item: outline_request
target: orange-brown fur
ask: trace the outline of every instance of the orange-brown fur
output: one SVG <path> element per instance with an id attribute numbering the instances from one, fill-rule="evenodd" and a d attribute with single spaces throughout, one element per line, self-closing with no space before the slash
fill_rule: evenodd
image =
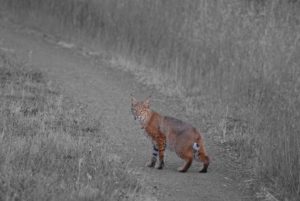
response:
<path id="1" fill-rule="evenodd" d="M 177 155 L 185 161 L 184 165 L 178 169 L 181 172 L 186 172 L 192 163 L 192 162 L 195 157 L 204 163 L 204 168 L 199 172 L 206 172 L 209 164 L 209 158 L 206 152 L 202 136 L 194 127 L 189 124 L 175 118 L 166 116 L 163 116 L 156 112 L 150 109 L 149 98 L 144 101 L 138 101 L 132 97 L 132 104 L 131 109 L 135 119 L 138 119 L 143 129 L 144 129 L 151 139 L 153 144 L 153 155 L 150 161 L 146 166 L 154 167 L 155 163 L 157 169 L 162 169 L 164 165 L 164 153 L 166 146 L 172 151 L 175 151 Z M 156 151 L 158 151 L 158 157 L 159 161 L 157 164 L 156 161 Z M 196 151 L 192 145 L 199 146 L 199 150 Z"/>

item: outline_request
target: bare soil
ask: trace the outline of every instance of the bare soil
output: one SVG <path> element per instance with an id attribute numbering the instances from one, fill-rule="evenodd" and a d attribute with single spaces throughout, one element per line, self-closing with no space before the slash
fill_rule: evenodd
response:
<path id="1" fill-rule="evenodd" d="M 36 68 L 45 72 L 53 82 L 59 83 L 62 87 L 66 96 L 70 96 L 79 101 L 86 104 L 91 114 L 102 121 L 105 129 L 109 134 L 113 143 L 108 146 L 114 146 L 116 159 L 128 164 L 134 174 L 144 183 L 152 196 L 148 200 L 181 201 L 192 201 L 196 200 L 211 201 L 230 201 L 255 200 L 252 196 L 247 195 L 244 191 L 244 181 L 238 181 L 232 178 L 235 166 L 223 153 L 223 148 L 216 145 L 208 131 L 209 127 L 203 120 L 199 121 L 199 117 L 188 116 L 181 112 L 180 99 L 167 97 L 154 89 L 139 83 L 130 72 L 126 72 L 113 68 L 104 58 L 97 61 L 84 54 L 77 48 L 65 45 L 57 40 L 53 39 L 47 35 L 12 23 L 2 19 L 0 23 L 0 49 L 15 54 Z M 212 160 L 207 174 L 197 173 L 203 166 L 195 161 L 187 173 L 180 173 L 175 170 L 182 165 L 182 161 L 176 157 L 175 153 L 166 151 L 166 164 L 164 170 L 158 170 L 145 167 L 145 163 L 149 159 L 151 152 L 151 145 L 141 129 L 135 124 L 130 111 L 130 93 L 134 94 L 139 98 L 145 98 L 151 93 L 153 97 L 152 107 L 157 111 L 190 122 L 201 131 L 203 131 L 208 153 Z"/>

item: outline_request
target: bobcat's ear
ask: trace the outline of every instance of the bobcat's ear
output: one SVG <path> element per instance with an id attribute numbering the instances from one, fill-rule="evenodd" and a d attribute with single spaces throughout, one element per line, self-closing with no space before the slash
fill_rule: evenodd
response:
<path id="1" fill-rule="evenodd" d="M 144 105 L 148 108 L 150 107 L 150 100 L 151 96 L 150 96 L 144 101 Z"/>
<path id="2" fill-rule="evenodd" d="M 132 96 L 132 93 L 131 95 L 131 101 L 132 105 L 138 104 L 136 103 L 138 102 L 136 98 Z"/>

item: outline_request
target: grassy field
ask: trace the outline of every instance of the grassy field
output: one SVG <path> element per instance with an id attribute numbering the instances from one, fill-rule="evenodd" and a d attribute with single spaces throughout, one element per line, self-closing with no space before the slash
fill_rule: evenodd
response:
<path id="1" fill-rule="evenodd" d="M 280 198 L 290 198 L 298 201 L 300 197 L 300 90 L 300 59 L 300 1 L 294 0 L 287 1 L 275 0 L 222 0 L 218 1 L 204 0 L 142 0 L 138 1 L 106 0 L 29 0 L 25 2 L 18 0 L 0 0 L 0 2 L 23 20 L 26 18 L 41 29 L 64 33 L 66 38 L 71 38 L 76 35 L 87 39 L 91 39 L 105 50 L 114 52 L 130 61 L 130 68 L 136 70 L 140 65 L 160 73 L 151 75 L 156 82 L 165 82 L 164 92 L 172 95 L 176 94 L 184 98 L 187 111 L 199 112 L 204 101 L 209 100 L 217 110 L 213 113 L 217 129 L 224 143 L 236 150 L 239 155 L 239 160 L 260 180 L 266 181 L 274 190 L 274 194 Z"/>
<path id="2" fill-rule="evenodd" d="M 0 153 L 0 200 L 115 200 L 135 200 L 142 190 L 142 186 L 129 172 L 128 168 L 119 161 L 114 160 L 113 154 L 109 146 L 110 142 L 106 134 L 102 129 L 101 121 L 92 118 L 87 112 L 84 105 L 73 101 L 63 96 L 51 81 L 47 80 L 42 73 L 32 69 L 18 61 L 14 56 L 0 52 Z"/>

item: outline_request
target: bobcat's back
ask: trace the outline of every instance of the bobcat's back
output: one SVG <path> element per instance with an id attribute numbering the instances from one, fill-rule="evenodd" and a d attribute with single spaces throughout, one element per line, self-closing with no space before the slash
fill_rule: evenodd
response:
<path id="1" fill-rule="evenodd" d="M 167 116 L 166 115 L 163 119 L 164 123 L 167 128 L 167 129 L 171 129 L 169 130 L 177 134 L 175 135 L 179 135 L 183 134 L 189 130 L 192 130 L 193 128 L 194 127 L 190 124 L 175 118 Z"/>

